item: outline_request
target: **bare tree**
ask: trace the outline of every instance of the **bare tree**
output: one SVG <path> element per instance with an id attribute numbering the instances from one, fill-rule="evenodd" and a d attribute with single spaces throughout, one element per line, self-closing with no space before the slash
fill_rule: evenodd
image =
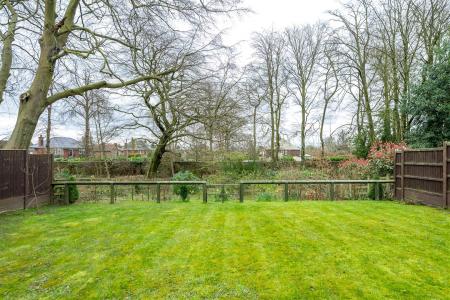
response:
<path id="1" fill-rule="evenodd" d="M 201 88 L 202 91 L 200 101 L 195 107 L 197 112 L 198 120 L 205 128 L 206 138 L 208 141 L 211 154 L 214 149 L 214 141 L 228 149 L 229 140 L 231 137 L 231 133 L 240 128 L 239 124 L 239 113 L 242 108 L 236 99 L 236 92 L 242 77 L 242 73 L 233 62 L 233 56 L 226 56 L 224 61 L 218 63 L 213 73 L 207 78 L 202 79 Z"/>
<path id="2" fill-rule="evenodd" d="M 118 123 L 114 114 L 114 107 L 110 104 L 106 95 L 100 91 L 92 91 L 90 97 L 91 99 L 95 99 L 90 106 L 90 112 L 92 112 L 91 118 L 89 122 L 93 121 L 95 128 L 95 133 L 97 144 L 100 148 L 101 158 L 103 162 L 107 176 L 107 179 L 111 177 L 108 163 L 106 155 L 106 144 L 108 143 L 120 133 L 122 127 Z"/>
<path id="3" fill-rule="evenodd" d="M 92 136 L 91 123 L 96 115 L 98 120 L 98 113 L 95 109 L 103 109 L 103 107 L 108 107 L 107 100 L 104 94 L 95 89 L 84 93 L 78 96 L 71 97 L 64 101 L 65 113 L 62 114 L 64 118 L 73 118 L 73 117 L 81 119 L 84 128 L 82 142 L 83 140 L 84 154 L 87 157 L 91 156 L 92 144 Z M 85 71 L 82 77 L 77 78 L 78 85 L 89 84 L 92 82 L 92 76 L 89 71 Z"/>
<path id="4" fill-rule="evenodd" d="M 253 160 L 256 160 L 258 157 L 257 148 L 257 135 L 258 111 L 263 102 L 266 97 L 266 90 L 263 84 L 262 79 L 258 73 L 255 66 L 250 65 L 245 69 L 249 74 L 245 80 L 241 85 L 241 94 L 246 100 L 246 105 L 250 108 L 251 112 L 252 124 L 252 144 L 251 151 Z"/>
<path id="5" fill-rule="evenodd" d="M 321 63 L 321 71 L 320 82 L 319 80 L 321 86 L 320 90 L 320 94 L 323 100 L 322 115 L 321 113 L 320 121 L 319 136 L 321 147 L 321 153 L 322 159 L 325 155 L 324 128 L 326 117 L 331 104 L 336 96 L 339 90 L 340 85 L 339 80 L 339 76 L 335 60 L 336 60 L 334 49 L 331 44 L 326 44 L 323 53 L 323 57 Z"/>
<path id="6" fill-rule="evenodd" d="M 358 79 L 357 84 L 353 84 L 353 88 L 358 88 L 358 93 L 362 96 L 356 98 L 362 100 L 362 106 L 359 106 L 358 115 L 361 110 L 367 120 L 368 134 L 369 142 L 372 143 L 376 140 L 374 120 L 371 103 L 370 90 L 371 77 L 369 67 L 371 52 L 372 30 L 370 5 L 368 0 L 357 0 L 344 3 L 344 9 L 329 12 L 341 26 L 336 30 L 335 41 L 339 46 L 339 55 L 343 60 L 344 65 L 348 66 L 349 72 L 356 74 Z"/>
<path id="7" fill-rule="evenodd" d="M 281 121 L 282 111 L 288 97 L 287 84 L 288 78 L 285 66 L 285 60 L 286 42 L 283 36 L 279 33 L 272 30 L 267 32 L 256 33 L 253 39 L 252 44 L 255 51 L 255 64 L 259 66 L 260 77 L 263 79 L 266 90 L 266 101 L 268 105 L 270 114 L 270 125 L 271 135 L 270 139 L 271 151 L 271 158 L 273 162 L 277 162 L 279 153 L 281 136 Z"/>
<path id="8" fill-rule="evenodd" d="M 19 110 L 15 127 L 5 147 L 9 149 L 23 149 L 29 147 L 38 119 L 47 106 L 62 99 L 99 89 L 118 89 L 148 80 L 158 79 L 175 71 L 179 66 L 171 66 L 159 73 L 153 73 L 132 77 L 121 69 L 125 62 L 130 60 L 130 56 L 136 48 L 136 31 L 149 30 L 156 28 L 163 28 L 167 31 L 177 31 L 176 23 L 204 30 L 214 21 L 214 16 L 240 10 L 238 0 L 216 0 L 210 1 L 176 0 L 153 2 L 133 1 L 129 3 L 101 0 L 89 4 L 79 0 L 58 1 L 54 0 L 45 0 L 38 8 L 38 12 L 31 17 L 24 26 L 30 34 L 29 39 L 31 43 L 39 41 L 39 56 L 35 57 L 31 80 L 28 90 L 20 96 Z M 67 87 L 54 81 L 55 70 L 59 68 L 70 70 L 73 60 L 85 60 L 85 67 L 98 70 L 95 82 L 81 86 Z M 50 85 L 59 89 L 52 95 L 48 96 Z M 65 74 L 65 82 L 70 74 Z M 96 29 L 100 23 L 102 28 Z M 114 78 L 107 82 L 106 78 Z M 32 44 L 21 47 L 35 46 Z"/>
<path id="9" fill-rule="evenodd" d="M 294 27 L 287 29 L 286 34 L 288 45 L 289 59 L 288 68 L 291 80 L 296 90 L 293 94 L 297 103 L 301 109 L 301 127 L 300 131 L 301 141 L 301 160 L 305 160 L 306 127 L 311 109 L 318 93 L 318 88 L 312 88 L 318 78 L 319 72 L 319 65 L 323 51 L 322 47 L 327 29 L 324 23 L 319 23 L 314 25 L 307 25 L 300 27 Z"/>

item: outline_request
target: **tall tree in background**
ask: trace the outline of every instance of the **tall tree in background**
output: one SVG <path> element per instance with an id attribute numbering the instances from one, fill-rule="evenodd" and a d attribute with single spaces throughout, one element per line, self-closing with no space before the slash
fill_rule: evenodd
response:
<path id="1" fill-rule="evenodd" d="M 328 111 L 331 105 L 335 101 L 340 87 L 339 76 L 336 64 L 336 58 L 335 54 L 334 47 L 331 43 L 326 42 L 324 46 L 322 58 L 320 64 L 320 73 L 321 73 L 319 81 L 320 87 L 320 95 L 322 99 L 323 106 L 322 107 L 322 112 L 320 118 L 319 136 L 321 148 L 321 157 L 323 158 L 325 155 L 324 126 Z"/>
<path id="2" fill-rule="evenodd" d="M 370 94 L 371 75 L 369 65 L 371 54 L 371 43 L 373 39 L 372 32 L 373 25 L 370 13 L 370 1 L 366 0 L 357 0 L 343 4 L 343 9 L 330 12 L 340 26 L 336 32 L 335 41 L 339 46 L 339 55 L 342 60 L 342 64 L 347 67 L 348 71 L 357 75 L 358 81 L 354 88 L 356 88 L 362 102 L 361 111 L 367 121 L 367 131 L 368 139 L 370 144 L 376 140 L 375 131 L 375 124 Z"/>
<path id="3" fill-rule="evenodd" d="M 323 45 L 325 38 L 327 29 L 324 23 L 319 23 L 314 25 L 306 25 L 302 27 L 297 27 L 289 28 L 286 32 L 286 36 L 288 45 L 287 49 L 289 56 L 287 67 L 289 71 L 290 78 L 296 90 L 293 94 L 297 103 L 301 109 L 301 126 L 300 130 L 301 142 L 301 160 L 305 162 L 306 132 L 306 128 L 311 109 L 315 101 L 318 94 L 318 88 L 313 87 L 314 83 L 318 80 L 320 61 L 323 55 Z"/>
<path id="4" fill-rule="evenodd" d="M 279 159 L 279 155 L 281 136 L 281 121 L 282 111 L 286 103 L 287 98 L 289 94 L 287 90 L 288 78 L 286 68 L 286 59 L 285 55 L 286 47 L 286 42 L 282 34 L 272 30 L 267 32 L 260 33 L 256 33 L 252 41 L 252 43 L 255 53 L 255 62 L 259 67 L 259 71 L 266 87 L 266 101 L 268 105 L 270 114 L 270 124 L 271 136 L 270 140 L 271 152 L 271 160 L 276 163 Z"/>
<path id="5" fill-rule="evenodd" d="M 261 107 L 262 103 L 266 97 L 266 90 L 263 84 L 262 79 L 259 75 L 254 66 L 251 65 L 247 67 L 248 76 L 244 79 L 246 80 L 241 84 L 240 93 L 241 97 L 244 97 L 246 101 L 246 105 L 250 108 L 251 112 L 250 111 L 252 122 L 252 140 L 251 155 L 253 160 L 257 160 L 258 156 L 257 133 L 258 115 L 258 111 Z"/>

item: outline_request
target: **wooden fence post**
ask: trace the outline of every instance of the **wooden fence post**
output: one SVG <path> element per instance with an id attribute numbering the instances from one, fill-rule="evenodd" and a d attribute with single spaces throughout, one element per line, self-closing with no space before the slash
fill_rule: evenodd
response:
<path id="1" fill-rule="evenodd" d="M 404 201 L 405 199 L 405 193 L 404 176 L 404 150 L 401 150 L 401 183 L 401 200 Z"/>
<path id="2" fill-rule="evenodd" d="M 299 199 L 297 200 L 303 200 L 302 197 L 302 193 L 303 185 L 301 184 L 300 183 L 299 188 L 300 186 L 298 194 Z"/>
<path id="3" fill-rule="evenodd" d="M 114 185 L 112 182 L 110 185 L 110 204 L 114 204 L 115 202 L 115 190 Z"/>
<path id="4" fill-rule="evenodd" d="M 207 203 L 208 199 L 206 198 L 208 198 L 207 193 L 207 184 L 205 183 L 202 184 L 203 190 L 203 203 Z"/>
<path id="5" fill-rule="evenodd" d="M 241 203 L 244 202 L 244 185 L 245 184 L 241 183 L 239 185 L 239 200 Z"/>
<path id="6" fill-rule="evenodd" d="M 64 184 L 64 201 L 67 206 L 69 203 L 69 186 L 66 182 L 66 184 Z"/>
<path id="7" fill-rule="evenodd" d="M 147 201 L 150 201 L 150 186 L 147 186 Z"/>
<path id="8" fill-rule="evenodd" d="M 158 183 L 156 184 L 157 194 L 157 203 L 160 203 L 161 190 L 160 183 Z"/>
<path id="9" fill-rule="evenodd" d="M 447 169 L 448 161 L 448 152 L 449 144 L 446 142 L 444 142 L 443 149 L 443 205 L 441 205 L 445 208 L 448 208 L 448 198 L 447 194 L 448 184 L 448 167 Z"/>
<path id="10" fill-rule="evenodd" d="M 329 189 L 330 188 L 329 192 L 330 194 L 330 198 L 331 200 L 335 200 L 335 194 L 334 183 L 330 183 Z"/>
<path id="11" fill-rule="evenodd" d="M 289 194 L 288 183 L 284 183 L 284 201 L 288 201 L 289 197 Z"/>

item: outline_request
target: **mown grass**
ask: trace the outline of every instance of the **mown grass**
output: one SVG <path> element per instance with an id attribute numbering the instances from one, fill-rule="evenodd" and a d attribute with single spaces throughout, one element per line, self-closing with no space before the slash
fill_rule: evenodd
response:
<path id="1" fill-rule="evenodd" d="M 331 299 L 354 298 L 379 299 L 444 299 L 450 296 L 450 215 L 445 211 L 419 206 L 410 206 L 392 202 L 349 201 L 344 202 L 226 203 L 212 203 L 205 205 L 198 203 L 163 203 L 127 202 L 114 205 L 102 204 L 85 204 L 66 207 L 47 207 L 42 215 L 31 211 L 0 215 L 0 299 L 62 298 L 66 299 L 181 298 L 198 299 L 231 298 L 254 299 Z"/>

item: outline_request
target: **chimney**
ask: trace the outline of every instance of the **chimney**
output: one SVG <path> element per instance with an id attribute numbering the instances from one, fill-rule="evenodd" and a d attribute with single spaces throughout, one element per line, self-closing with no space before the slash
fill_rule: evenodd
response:
<path id="1" fill-rule="evenodd" d="M 42 135 L 39 135 L 38 140 L 38 146 L 40 147 L 44 147 L 44 139 Z"/>

